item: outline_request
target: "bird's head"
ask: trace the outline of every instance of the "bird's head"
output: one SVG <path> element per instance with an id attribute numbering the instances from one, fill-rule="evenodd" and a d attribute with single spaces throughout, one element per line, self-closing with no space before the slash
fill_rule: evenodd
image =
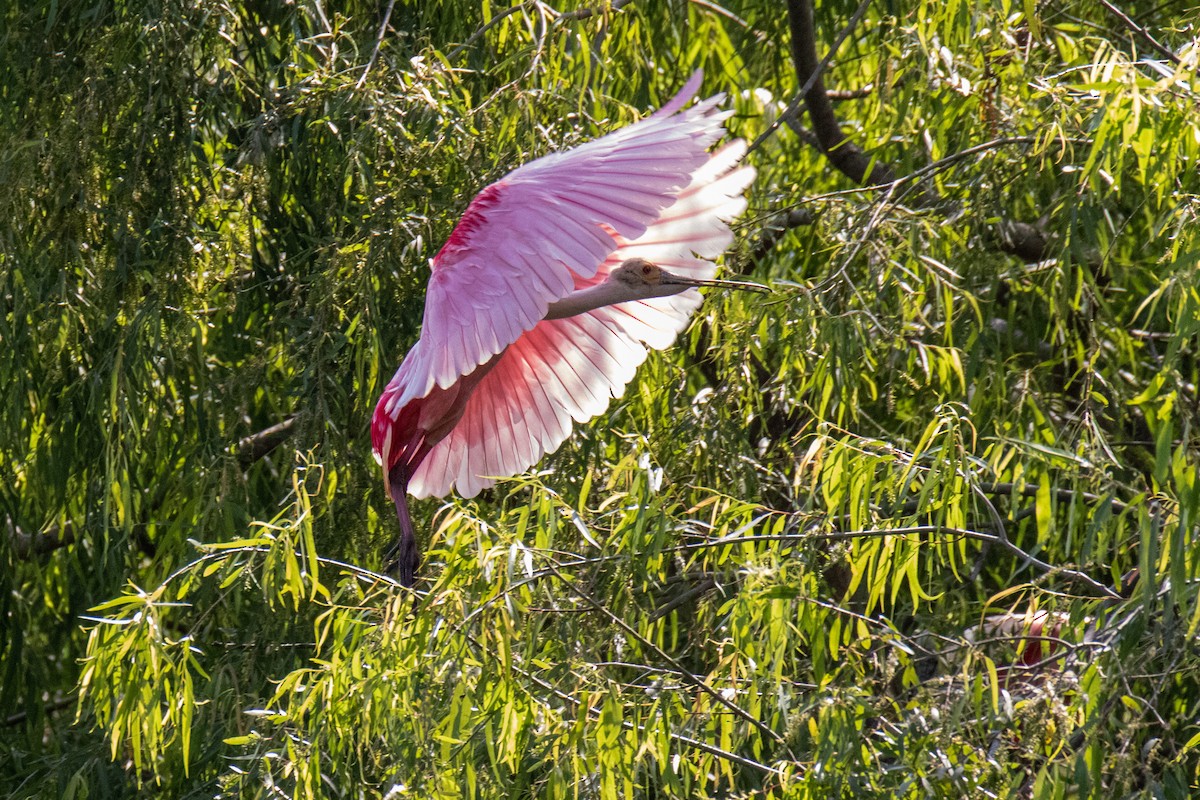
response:
<path id="1" fill-rule="evenodd" d="M 616 282 L 627 288 L 630 293 L 642 298 L 661 297 L 677 294 L 689 288 L 700 287 L 712 287 L 766 292 L 767 288 L 757 284 L 744 282 L 697 278 L 673 273 L 643 258 L 635 257 L 624 261 L 610 272 L 608 280 Z"/>
<path id="2" fill-rule="evenodd" d="M 615 280 L 632 288 L 639 288 L 647 286 L 656 286 L 661 284 L 664 271 L 657 265 L 643 258 L 635 257 L 624 261 L 610 273 L 609 280 Z"/>

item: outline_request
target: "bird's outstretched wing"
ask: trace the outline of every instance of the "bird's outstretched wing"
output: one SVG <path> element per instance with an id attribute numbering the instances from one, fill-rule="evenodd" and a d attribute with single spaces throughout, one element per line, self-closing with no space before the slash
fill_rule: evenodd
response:
<path id="1" fill-rule="evenodd" d="M 413 475 L 407 489 L 416 497 L 445 496 L 452 488 L 467 498 L 494 484 L 494 478 L 523 472 L 566 440 L 573 422 L 583 422 L 603 412 L 613 397 L 619 397 L 650 349 L 668 348 L 702 300 L 695 289 L 673 296 L 616 304 L 564 319 L 541 320 L 519 335 L 476 386 L 456 427 L 433 447 Z M 701 278 L 711 277 L 715 268 L 710 261 L 726 249 L 733 239 L 727 222 L 741 213 L 747 204 L 741 195 L 754 177 L 753 168 L 737 166 L 747 147 L 740 140 L 704 157 L 706 163 L 693 171 L 685 188 L 634 238 L 610 234 L 616 248 L 586 277 L 577 272 L 571 288 L 593 285 L 626 259 L 640 255 L 673 272 Z"/>
<path id="2" fill-rule="evenodd" d="M 413 399 L 425 397 L 435 385 L 446 388 L 492 358 L 542 321 L 549 304 L 574 290 L 578 280 L 589 280 L 621 242 L 639 239 L 710 159 L 708 148 L 724 134 L 722 124 L 731 112 L 718 110 L 719 95 L 685 109 L 699 87 L 701 74 L 697 72 L 669 103 L 650 117 L 580 146 L 529 162 L 479 193 L 435 259 L 428 287 L 421 339 L 405 361 L 404 389 L 390 398 L 389 413 Z"/>

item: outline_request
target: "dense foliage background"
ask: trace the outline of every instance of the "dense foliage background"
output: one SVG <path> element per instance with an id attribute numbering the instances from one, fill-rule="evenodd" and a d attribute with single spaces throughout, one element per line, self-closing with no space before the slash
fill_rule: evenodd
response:
<path id="1" fill-rule="evenodd" d="M 0 786 L 14 797 L 1185 797 L 1200 791 L 1199 550 L 1200 204 L 1199 14 L 1192 2 L 823 2 L 645 0 L 502 6 L 468 0 L 383 3 L 56 1 L 0 4 Z M 652 356 L 626 394 L 538 468 L 474 499 L 415 504 L 425 557 L 419 605 L 376 572 L 397 525 L 368 445 L 373 401 L 418 333 L 427 263 L 475 192 L 524 160 L 629 123 L 670 96 L 694 69 L 705 68 L 705 93 L 727 92 L 759 175 L 724 268 L 773 286 L 771 297 L 712 295 L 676 349 Z"/>

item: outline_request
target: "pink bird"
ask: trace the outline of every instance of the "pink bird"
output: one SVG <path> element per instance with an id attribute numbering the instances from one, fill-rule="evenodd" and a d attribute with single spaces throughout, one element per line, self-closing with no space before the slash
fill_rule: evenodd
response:
<path id="1" fill-rule="evenodd" d="M 698 71 L 675 97 L 652 116 L 577 147 L 529 162 L 478 193 L 431 264 L 421 335 L 381 395 L 371 424 L 373 447 L 399 518 L 401 536 L 394 551 L 401 584 L 412 587 L 420 558 L 406 498 L 442 497 L 454 490 L 467 499 L 501 479 L 526 470 L 568 438 L 572 421 L 583 423 L 605 411 L 611 398 L 619 397 L 650 349 L 667 349 L 701 303 L 698 286 L 761 287 L 711 279 L 716 267 L 710 262 L 733 241 L 728 222 L 746 209 L 742 194 L 756 173 L 739 163 L 747 148 L 740 139 L 711 152 L 732 112 L 720 110 L 721 94 L 688 107 L 702 78 Z"/>

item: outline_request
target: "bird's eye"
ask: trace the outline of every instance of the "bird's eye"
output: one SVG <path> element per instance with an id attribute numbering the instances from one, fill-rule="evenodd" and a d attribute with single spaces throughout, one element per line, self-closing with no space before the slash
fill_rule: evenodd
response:
<path id="1" fill-rule="evenodd" d="M 643 264 L 642 271 L 643 275 L 650 275 L 652 271 L 652 267 L 648 264 Z"/>

